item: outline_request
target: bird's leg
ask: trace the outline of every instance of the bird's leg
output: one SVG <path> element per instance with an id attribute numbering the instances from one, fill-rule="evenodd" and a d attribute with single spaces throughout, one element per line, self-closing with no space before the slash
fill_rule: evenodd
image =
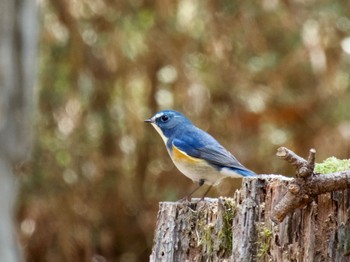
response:
<path id="1" fill-rule="evenodd" d="M 214 185 L 210 185 L 205 192 L 201 198 L 200 201 L 203 201 L 205 197 L 208 193 L 212 187 Z"/>
<path id="2" fill-rule="evenodd" d="M 198 183 L 199 186 L 195 188 L 192 192 L 182 199 L 179 201 L 190 201 L 191 196 L 201 187 L 203 186 L 205 181 L 204 179 L 200 179 Z"/>

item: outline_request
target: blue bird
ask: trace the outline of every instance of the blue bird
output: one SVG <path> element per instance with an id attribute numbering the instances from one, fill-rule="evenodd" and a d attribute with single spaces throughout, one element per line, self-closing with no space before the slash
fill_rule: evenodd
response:
<path id="1" fill-rule="evenodd" d="M 202 198 L 203 199 L 213 185 L 217 185 L 224 177 L 233 177 L 238 178 L 251 176 L 255 176 L 256 174 L 242 165 L 236 158 L 209 134 L 193 125 L 182 113 L 171 110 L 164 110 L 157 113 L 152 117 L 144 121 L 151 124 L 161 136 L 166 146 L 168 152 L 175 166 L 186 176 L 200 185 L 185 198 L 188 200 L 192 194 L 205 184 L 210 185 Z"/>

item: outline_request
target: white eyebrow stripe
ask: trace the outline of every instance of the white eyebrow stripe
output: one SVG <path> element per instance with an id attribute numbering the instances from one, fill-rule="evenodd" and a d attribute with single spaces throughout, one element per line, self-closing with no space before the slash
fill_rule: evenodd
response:
<path id="1" fill-rule="evenodd" d="M 155 119 L 160 117 L 164 115 L 164 113 L 157 113 L 154 117 Z"/>

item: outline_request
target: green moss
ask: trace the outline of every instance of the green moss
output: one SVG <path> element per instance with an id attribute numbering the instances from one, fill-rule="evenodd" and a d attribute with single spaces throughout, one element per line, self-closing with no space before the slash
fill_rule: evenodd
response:
<path id="1" fill-rule="evenodd" d="M 345 160 L 338 159 L 335 157 L 329 157 L 321 163 L 316 163 L 314 171 L 317 173 L 325 174 L 343 171 L 350 170 L 350 159 L 343 159 Z"/>
<path id="2" fill-rule="evenodd" d="M 204 230 L 202 235 L 200 239 L 200 245 L 202 245 L 204 251 L 210 256 L 213 254 L 213 244 L 212 233 L 214 225 L 210 224 L 204 226 Z"/>
<path id="3" fill-rule="evenodd" d="M 227 199 L 223 201 L 224 206 L 223 204 L 224 209 L 223 212 L 223 222 L 222 229 L 219 231 L 218 236 L 220 240 L 221 238 L 220 244 L 221 242 L 220 248 L 230 253 L 232 252 L 232 226 L 233 220 L 235 213 L 235 205 L 233 200 Z"/>
<path id="4" fill-rule="evenodd" d="M 264 223 L 260 224 L 259 223 L 257 227 L 258 233 L 258 239 L 257 246 L 258 250 L 257 257 L 260 259 L 262 259 L 267 253 L 270 247 L 272 236 L 272 231 L 268 227 L 264 226 Z"/>
<path id="5" fill-rule="evenodd" d="M 204 208 L 200 208 L 197 212 L 195 216 L 195 221 L 197 222 L 196 231 L 197 241 L 197 245 L 202 247 L 202 253 L 208 255 L 206 256 L 211 256 L 213 252 L 214 248 L 213 246 L 214 244 L 212 237 L 215 225 L 211 223 L 208 224 L 208 210 Z"/>
<path id="6" fill-rule="evenodd" d="M 202 247 L 202 253 L 207 257 L 211 257 L 213 253 L 230 254 L 232 251 L 232 225 L 235 212 L 235 207 L 234 202 L 230 199 L 221 199 L 221 204 L 219 208 L 222 215 L 218 215 L 218 219 L 212 223 L 208 223 L 208 216 L 211 216 L 211 211 L 203 209 L 199 211 L 196 215 L 197 226 L 196 228 L 197 244 Z"/>

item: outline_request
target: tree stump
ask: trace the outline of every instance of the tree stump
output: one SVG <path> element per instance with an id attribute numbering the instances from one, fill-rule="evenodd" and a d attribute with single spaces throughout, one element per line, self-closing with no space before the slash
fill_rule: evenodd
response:
<path id="1" fill-rule="evenodd" d="M 223 198 L 213 199 L 207 198 L 203 201 L 195 200 L 191 202 L 161 202 L 155 231 L 154 242 L 150 261 L 338 261 L 350 261 L 350 196 L 349 189 L 327 193 L 318 196 L 302 209 L 297 209 L 287 215 L 281 223 L 276 223 L 271 220 L 274 207 L 286 193 L 288 187 L 292 180 L 289 178 L 277 175 L 264 175 L 259 177 L 243 179 L 242 188 L 236 192 L 232 198 Z"/>

